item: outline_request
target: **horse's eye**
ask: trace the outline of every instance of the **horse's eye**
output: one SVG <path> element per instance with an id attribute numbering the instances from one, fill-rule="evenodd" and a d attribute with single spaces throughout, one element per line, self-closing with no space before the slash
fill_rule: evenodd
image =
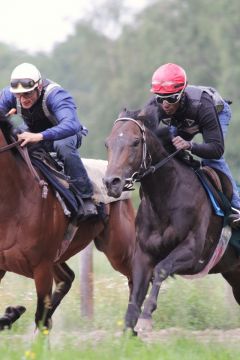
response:
<path id="1" fill-rule="evenodd" d="M 105 147 L 108 148 L 108 143 L 109 142 L 105 141 Z"/>
<path id="2" fill-rule="evenodd" d="M 135 147 L 139 145 L 140 141 L 140 139 L 137 139 L 133 142 L 132 146 Z"/>

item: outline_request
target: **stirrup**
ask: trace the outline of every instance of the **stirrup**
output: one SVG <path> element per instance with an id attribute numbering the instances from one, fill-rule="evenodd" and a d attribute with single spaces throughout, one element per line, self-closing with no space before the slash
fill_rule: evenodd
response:
<path id="1" fill-rule="evenodd" d="M 82 221 L 86 220 L 91 217 L 98 215 L 98 212 L 96 206 L 94 202 L 91 198 L 86 198 L 88 199 L 81 199 L 81 204 L 77 215 L 77 219 L 78 221 Z"/>
<path id="2" fill-rule="evenodd" d="M 231 206 L 231 210 L 232 210 L 234 214 L 239 214 L 240 217 L 240 209 L 236 208 Z"/>
<path id="3" fill-rule="evenodd" d="M 240 229 L 240 210 L 236 208 L 232 207 L 231 208 L 233 212 L 233 213 L 228 216 L 228 222 L 230 226 L 234 229 Z"/>

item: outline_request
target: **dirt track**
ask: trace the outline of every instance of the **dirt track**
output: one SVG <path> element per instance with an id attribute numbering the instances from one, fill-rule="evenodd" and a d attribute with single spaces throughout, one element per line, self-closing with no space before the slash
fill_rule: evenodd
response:
<path id="1" fill-rule="evenodd" d="M 207 329 L 203 331 L 191 331 L 183 329 L 177 328 L 171 328 L 163 330 L 150 332 L 145 334 L 141 334 L 140 337 L 145 341 L 150 343 L 155 342 L 162 341 L 166 341 L 178 337 L 182 337 L 191 338 L 203 342 L 215 342 L 236 343 L 240 343 L 240 328 L 236 329 L 227 330 L 223 330 Z"/>
<path id="2" fill-rule="evenodd" d="M 210 343 L 240 344 L 240 328 L 229 330 L 223 330 L 207 329 L 203 331 L 193 331 L 177 328 L 170 328 L 158 331 L 154 331 L 146 333 L 139 334 L 139 336 L 144 342 L 149 343 L 156 343 L 170 341 L 176 339 L 180 337 L 184 337 L 188 339 L 193 339 L 205 343 Z M 62 341 L 66 342 L 67 338 L 77 345 L 88 342 L 92 342 L 95 344 L 99 342 L 103 341 L 108 338 L 110 334 L 105 330 L 99 330 L 86 332 L 76 331 L 71 332 L 59 331 L 55 329 L 50 332 L 50 341 L 53 346 L 58 346 Z M 29 334 L 21 335 L 14 335 L 15 338 L 27 342 L 31 341 L 36 335 L 33 330 L 27 333 Z M 114 334 L 114 337 L 119 338 L 123 335 L 122 331 L 119 331 Z M 9 341 L 13 339 L 13 335 L 10 330 L 5 339 L 9 337 Z"/>
<path id="3" fill-rule="evenodd" d="M 194 339 L 201 342 L 207 343 L 211 342 L 218 343 L 224 343 L 228 344 L 233 343 L 240 343 L 240 328 L 229 330 L 223 330 L 207 329 L 203 331 L 193 331 L 177 328 L 171 328 L 162 330 L 139 334 L 139 336 L 144 342 L 151 343 L 165 342 L 166 341 L 173 340 L 179 337 L 184 337 L 188 339 Z M 95 331 L 90 331 L 87 333 L 76 332 L 72 333 L 68 333 L 71 339 L 76 339 L 76 342 L 92 341 L 96 342 L 101 341 L 108 337 L 109 333 L 104 330 L 97 330 Z M 62 338 L 66 337 L 66 333 L 61 333 L 56 334 L 51 333 L 51 342 L 56 343 Z M 122 336 L 124 334 L 120 331 L 114 334 L 117 338 Z"/>

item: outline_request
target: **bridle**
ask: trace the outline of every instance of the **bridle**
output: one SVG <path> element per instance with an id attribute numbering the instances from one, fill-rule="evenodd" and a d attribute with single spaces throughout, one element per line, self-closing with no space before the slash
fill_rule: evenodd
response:
<path id="1" fill-rule="evenodd" d="M 137 125 L 139 128 L 141 132 L 142 136 L 142 159 L 141 164 L 138 171 L 134 172 L 130 178 L 126 178 L 125 180 L 125 184 L 123 190 L 124 191 L 133 190 L 133 186 L 135 182 L 139 182 L 145 177 L 150 174 L 152 174 L 164 165 L 180 151 L 181 150 L 177 150 L 163 159 L 161 161 L 154 165 L 152 165 L 152 159 L 147 149 L 146 136 L 146 130 L 144 124 L 142 125 L 136 120 L 130 117 L 120 117 L 115 120 L 114 125 L 118 122 L 121 121 L 130 121 Z"/>

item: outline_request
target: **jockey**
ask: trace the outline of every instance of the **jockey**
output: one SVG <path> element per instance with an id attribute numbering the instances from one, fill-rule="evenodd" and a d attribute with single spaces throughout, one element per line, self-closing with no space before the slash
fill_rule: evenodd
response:
<path id="1" fill-rule="evenodd" d="M 41 142 L 42 146 L 48 151 L 55 151 L 59 159 L 63 161 L 65 174 L 70 177 L 71 186 L 77 197 L 83 199 L 79 201 L 84 206 L 80 206 L 77 217 L 79 221 L 83 220 L 97 214 L 97 209 L 92 199 L 93 191 L 93 187 L 79 155 L 78 148 L 81 144 L 82 135 L 87 135 L 87 129 L 80 124 L 77 114 L 75 102 L 70 94 L 59 85 L 47 79 L 42 79 L 40 72 L 34 65 L 27 63 L 23 63 L 15 67 L 11 75 L 11 81 L 10 85 L 2 90 L 0 98 L 0 111 L 6 114 L 12 109 L 16 109 L 18 114 L 20 114 L 24 121 L 24 131 L 18 135 L 18 139 L 22 140 L 21 147 L 29 143 L 36 143 Z"/>
<path id="2" fill-rule="evenodd" d="M 231 118 L 231 111 L 228 102 L 223 99 L 214 88 L 201 86 L 191 86 L 187 84 L 187 77 L 183 68 L 170 62 L 159 67 L 154 73 L 152 77 L 151 91 L 154 95 L 147 104 L 154 104 L 158 107 L 159 121 L 171 127 L 174 137 L 172 141 L 176 149 L 182 149 L 187 150 L 203 159 L 202 163 L 223 172 L 230 179 L 233 189 L 233 194 L 231 203 L 233 212 L 229 217 L 229 222 L 232 227 L 240 227 L 240 199 L 236 184 L 231 174 L 231 172 L 223 156 L 224 150 L 224 139 L 227 133 L 228 126 Z M 203 143 L 199 144 L 191 141 L 197 133 L 202 133 Z"/>

